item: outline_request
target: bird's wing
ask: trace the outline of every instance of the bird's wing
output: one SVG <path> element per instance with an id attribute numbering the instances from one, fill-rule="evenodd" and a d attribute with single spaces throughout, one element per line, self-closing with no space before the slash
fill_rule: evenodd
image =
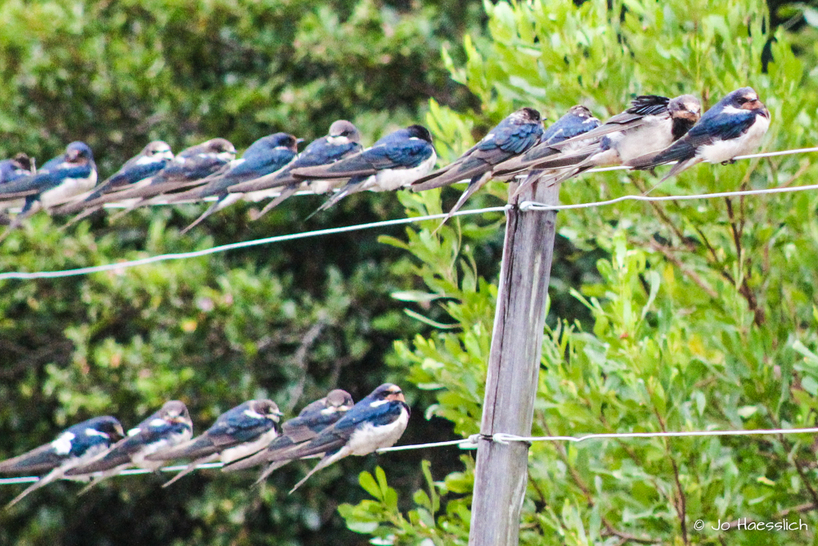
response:
<path id="1" fill-rule="evenodd" d="M 0 462 L 0 472 L 5 473 L 28 472 L 40 472 L 50 470 L 62 464 L 65 459 L 57 453 L 51 444 L 45 444 L 26 453 L 16 457 Z"/>
<path id="2" fill-rule="evenodd" d="M 313 179 L 336 178 L 348 178 L 373 175 L 380 170 L 398 168 L 408 168 L 416 166 L 429 157 L 430 147 L 426 141 L 412 138 L 404 140 L 398 143 L 392 143 L 374 146 L 357 154 L 327 165 L 294 169 L 292 173 L 294 177 Z"/>
<path id="3" fill-rule="evenodd" d="M 699 147 L 711 145 L 720 140 L 729 140 L 737 138 L 746 132 L 755 121 L 755 115 L 749 111 L 747 115 L 742 114 L 720 115 L 697 123 L 686 135 L 658 153 L 644 155 L 631 160 L 628 164 L 636 169 L 648 169 L 663 164 L 675 161 L 682 162 L 694 157 Z"/>
<path id="4" fill-rule="evenodd" d="M 145 458 L 153 461 L 170 460 L 180 458 L 198 458 L 210 455 L 218 452 L 219 448 L 214 443 L 207 433 L 199 436 L 181 444 L 171 449 L 163 450 L 149 455 Z"/>

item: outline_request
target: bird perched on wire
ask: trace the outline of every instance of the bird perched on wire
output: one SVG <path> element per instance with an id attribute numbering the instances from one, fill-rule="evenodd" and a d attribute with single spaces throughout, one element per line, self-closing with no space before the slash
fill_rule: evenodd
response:
<path id="1" fill-rule="evenodd" d="M 322 398 L 311 403 L 302 409 L 298 416 L 283 423 L 282 428 L 282 434 L 273 441 L 264 449 L 252 456 L 234 462 L 224 467 L 223 471 L 231 471 L 249 468 L 269 463 L 255 483 L 262 483 L 272 472 L 291 461 L 287 459 L 271 463 L 270 461 L 286 451 L 303 444 L 316 437 L 319 433 L 339 420 L 348 411 L 353 407 L 354 401 L 349 393 L 340 389 L 335 389 Z"/>
<path id="2" fill-rule="evenodd" d="M 259 212 L 255 219 L 259 218 L 271 210 L 293 194 L 305 184 L 304 180 L 293 176 L 292 172 L 296 169 L 330 164 L 361 151 L 361 135 L 358 129 L 351 122 L 344 120 L 336 120 L 331 126 L 328 135 L 313 141 L 300 153 L 298 157 L 278 172 L 266 175 L 254 180 L 229 187 L 228 192 L 242 194 L 267 190 L 273 188 L 281 188 L 281 192 Z M 310 180 L 307 184 L 314 193 L 324 193 L 340 182 L 336 181 L 327 181 L 323 183 L 319 180 Z"/>
<path id="3" fill-rule="evenodd" d="M 241 199 L 241 194 L 228 194 L 228 189 L 233 185 L 260 177 L 278 171 L 291 162 L 297 155 L 297 145 L 302 141 L 292 135 L 280 132 L 257 139 L 245 152 L 241 159 L 234 160 L 227 169 L 209 176 L 202 181 L 203 185 L 193 189 L 167 196 L 167 201 L 171 203 L 190 201 L 196 201 L 213 196 L 217 198 L 216 202 L 180 233 L 185 233 L 214 213 Z"/>
<path id="4" fill-rule="evenodd" d="M 24 177 L 32 175 L 36 172 L 34 159 L 23 153 L 18 153 L 13 158 L 0 161 L 0 184 L 5 184 Z"/>
<path id="5" fill-rule="evenodd" d="M 100 209 L 102 205 L 88 207 L 89 203 L 109 193 L 137 187 L 138 184 L 145 185 L 172 160 L 174 156 L 170 146 L 166 142 L 157 140 L 149 143 L 135 156 L 130 159 L 115 173 L 91 191 L 76 197 L 70 202 L 57 208 L 53 212 L 57 214 L 72 214 L 83 211 L 82 218 Z"/>
<path id="6" fill-rule="evenodd" d="M 294 177 L 306 180 L 346 180 L 346 184 L 315 212 L 326 210 L 350 194 L 362 191 L 393 191 L 405 186 L 430 171 L 436 160 L 436 152 L 432 143 L 432 136 L 424 126 L 412 125 L 387 135 L 377 141 L 370 147 L 331 164 L 293 169 L 291 173 Z"/>
<path id="7" fill-rule="evenodd" d="M 623 165 L 648 151 L 661 150 L 680 138 L 698 121 L 701 111 L 700 100 L 690 95 L 682 95 L 672 99 L 654 95 L 644 95 L 632 100 L 632 106 L 622 113 L 612 117 L 596 129 L 554 145 L 560 150 L 575 143 L 575 139 L 596 139 L 587 146 L 570 153 L 530 163 L 528 167 L 532 169 L 562 169 L 559 174 L 549 179 L 552 184 L 560 183 L 594 167 Z"/>
<path id="8" fill-rule="evenodd" d="M 13 158 L 0 161 L 0 184 L 8 183 L 21 178 L 32 175 L 36 172 L 35 163 L 34 159 L 23 153 L 18 153 Z M 25 204 L 25 198 L 22 197 L 17 199 L 11 199 L 0 202 L 0 209 L 22 208 Z M 8 224 L 10 221 L 4 212 L 0 218 L 0 223 Z"/>
<path id="9" fill-rule="evenodd" d="M 145 459 L 153 461 L 167 461 L 182 458 L 193 459 L 191 463 L 162 487 L 167 487 L 194 470 L 198 465 L 219 460 L 225 464 L 254 454 L 265 447 L 277 437 L 279 433 L 277 425 L 282 414 L 275 402 L 265 399 L 247 401 L 229 410 L 218 417 L 213 425 L 202 434 L 173 448 L 149 455 Z"/>
<path id="10" fill-rule="evenodd" d="M 188 187 L 201 184 L 203 179 L 226 168 L 235 156 L 236 150 L 230 142 L 222 138 L 216 138 L 188 148 L 178 154 L 144 184 L 137 184 L 137 187 L 125 187 L 119 191 L 113 191 L 86 203 L 87 208 L 112 202 L 126 202 L 133 200 L 128 210 L 145 203 L 151 198 Z"/>
<path id="11" fill-rule="evenodd" d="M 628 162 L 636 169 L 651 169 L 659 165 L 675 161 L 677 162 L 662 179 L 663 181 L 701 162 L 718 163 L 731 163 L 734 157 L 752 152 L 758 147 L 770 124 L 770 112 L 760 100 L 756 92 L 751 87 L 744 87 L 731 92 L 704 114 L 696 125 L 680 139 L 661 151 L 643 155 Z"/>
<path id="12" fill-rule="evenodd" d="M 153 461 L 146 459 L 150 455 L 172 448 L 190 439 L 192 435 L 192 423 L 187 408 L 182 401 L 168 401 L 159 410 L 128 431 L 126 437 L 116 443 L 109 449 L 84 464 L 75 466 L 66 472 L 66 476 L 84 475 L 100 473 L 80 494 L 109 477 L 115 476 L 128 467 L 135 466 L 152 470 L 157 470 L 164 465 L 164 461 Z"/>
<path id="13" fill-rule="evenodd" d="M 413 191 L 422 191 L 453 184 L 462 180 L 468 180 L 468 186 L 442 223 L 446 222 L 456 211 L 460 209 L 467 199 L 490 179 L 495 166 L 511 158 L 524 153 L 538 143 L 543 131 L 541 116 L 537 110 L 525 107 L 518 110 L 507 117 L 475 145 L 450 164 L 413 182 L 412 187 Z"/>
<path id="14" fill-rule="evenodd" d="M 297 489 L 314 473 L 350 455 L 364 456 L 380 448 L 391 446 L 400 439 L 408 423 L 410 412 L 401 389 L 396 385 L 387 383 L 378 387 L 369 395 L 356 404 L 335 423 L 307 442 L 272 457 L 271 462 L 300 459 L 322 454 L 322 459 L 307 475 L 292 488 L 291 493 Z"/>
<path id="15" fill-rule="evenodd" d="M 42 208 L 49 209 L 63 203 L 80 194 L 93 188 L 97 180 L 97 172 L 91 149 L 84 142 L 76 141 L 67 145 L 66 152 L 48 161 L 35 173 L 17 178 L 10 182 L 0 184 L 0 201 L 12 199 L 24 198 L 25 202 L 21 211 L 16 217 L 0 240 L 4 239 L 10 232 L 21 224 L 23 220 Z"/>
<path id="16" fill-rule="evenodd" d="M 513 179 L 517 174 L 527 170 L 532 163 L 561 154 L 567 155 L 592 143 L 594 139 L 582 139 L 574 138 L 587 133 L 599 127 L 600 122 L 586 106 L 576 105 L 570 108 L 567 113 L 544 131 L 536 145 L 523 154 L 505 161 L 494 168 L 494 174 L 496 178 L 507 180 Z M 544 174 L 542 170 L 534 169 L 518 187 L 515 194 L 519 193 L 523 188 L 537 181 Z M 563 147 L 554 146 L 570 139 L 571 143 Z"/>
<path id="17" fill-rule="evenodd" d="M 108 416 L 93 418 L 70 427 L 58 435 L 56 439 L 17 457 L 0 462 L 0 473 L 35 473 L 48 472 L 46 474 L 14 498 L 5 508 L 10 508 L 32 492 L 63 477 L 65 472 L 87 462 L 106 450 L 115 442 L 124 436 L 123 428 L 116 418 Z"/>

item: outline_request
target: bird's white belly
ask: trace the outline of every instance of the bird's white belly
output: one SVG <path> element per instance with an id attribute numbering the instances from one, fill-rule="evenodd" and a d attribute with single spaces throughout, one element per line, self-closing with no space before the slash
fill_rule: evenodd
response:
<path id="1" fill-rule="evenodd" d="M 271 428 L 269 431 L 259 436 L 256 440 L 249 442 L 221 451 L 219 458 L 222 462 L 226 464 L 231 462 L 254 454 L 264 448 L 278 436 L 278 434 L 275 428 Z"/>
<path id="2" fill-rule="evenodd" d="M 172 435 L 167 438 L 157 441 L 143 447 L 139 452 L 132 455 L 131 460 L 132 464 L 139 467 L 155 470 L 164 465 L 166 461 L 152 461 L 145 458 L 149 455 L 160 452 L 176 446 L 191 439 L 192 435 L 191 429 L 184 432 Z"/>
<path id="3" fill-rule="evenodd" d="M 281 192 L 279 187 L 243 193 L 236 193 L 230 195 L 239 195 L 241 199 L 250 202 L 257 202 L 277 196 Z"/>
<path id="4" fill-rule="evenodd" d="M 721 163 L 730 160 L 739 155 L 747 154 L 755 151 L 758 147 L 769 126 L 769 119 L 762 116 L 756 116 L 755 122 L 745 134 L 737 138 L 728 140 L 723 140 L 708 146 L 701 146 L 697 152 L 697 156 L 710 163 Z"/>
<path id="5" fill-rule="evenodd" d="M 344 179 L 329 179 L 325 180 L 309 180 L 308 187 L 310 191 L 316 194 L 322 194 L 330 192 L 344 183 Z"/>
<path id="6" fill-rule="evenodd" d="M 615 146 L 618 152 L 620 162 L 625 163 L 642 155 L 662 150 L 668 147 L 673 142 L 672 131 L 672 119 L 666 118 L 653 120 L 625 133 L 622 139 L 617 142 Z"/>
<path id="7" fill-rule="evenodd" d="M 386 169 L 378 172 L 375 176 L 374 184 L 370 187 L 365 188 L 374 191 L 395 191 L 407 185 L 430 172 L 436 161 L 436 154 L 433 152 L 429 157 L 416 167 L 407 169 Z"/>
<path id="8" fill-rule="evenodd" d="M 400 439 L 408 423 L 409 415 L 406 410 L 402 410 L 400 417 L 391 424 L 379 426 L 375 426 L 367 424 L 358 429 L 350 438 L 346 446 L 349 450 L 349 454 L 360 456 L 369 454 L 379 448 L 392 446 Z"/>
<path id="9" fill-rule="evenodd" d="M 43 205 L 48 208 L 65 203 L 74 197 L 90 190 L 95 186 L 97 178 L 96 172 L 92 171 L 91 175 L 87 178 L 67 179 L 55 188 L 43 192 L 40 196 L 40 200 Z"/>

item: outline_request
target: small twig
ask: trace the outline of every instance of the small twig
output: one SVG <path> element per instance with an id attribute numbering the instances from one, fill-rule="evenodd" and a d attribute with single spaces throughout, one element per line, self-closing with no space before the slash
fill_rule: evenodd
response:
<path id="1" fill-rule="evenodd" d="M 650 247 L 660 252 L 680 270 L 684 275 L 688 277 L 705 291 L 710 297 L 710 298 L 715 300 L 719 298 L 718 293 L 711 287 L 696 273 L 685 268 L 682 262 L 665 247 L 654 240 L 650 240 Z"/>
<path id="2" fill-rule="evenodd" d="M 678 501 L 674 503 L 680 520 L 680 528 L 684 545 L 689 544 L 686 525 L 686 498 L 680 480 L 678 467 L 675 459 L 670 449 L 670 440 L 665 438 L 665 445 L 666 453 L 673 467 L 675 483 L 678 495 Z M 656 416 L 662 432 L 667 432 L 664 420 L 654 406 L 654 413 Z"/>

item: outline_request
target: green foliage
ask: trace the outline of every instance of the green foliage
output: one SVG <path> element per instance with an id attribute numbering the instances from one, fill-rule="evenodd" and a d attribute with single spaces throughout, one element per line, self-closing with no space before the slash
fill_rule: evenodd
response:
<path id="1" fill-rule="evenodd" d="M 361 129 L 366 144 L 398 126 L 422 121 L 430 95 L 449 107 L 472 101 L 469 90 L 451 81 L 438 56 L 441 46 L 466 31 L 481 35 L 482 6 L 457 0 L 416 3 L 351 0 L 321 2 L 207 0 L 191 2 L 168 0 L 93 2 L 70 0 L 0 1 L 0 77 L 0 159 L 22 150 L 42 161 L 62 152 L 66 143 L 79 138 L 91 144 L 103 178 L 155 137 L 167 140 L 175 150 L 217 136 L 228 137 L 240 150 L 267 133 L 284 130 L 309 140 L 325 134 L 332 120 L 347 117 Z M 197 432 L 209 425 L 218 414 L 251 397 L 271 397 L 289 416 L 333 387 L 347 388 L 358 400 L 393 373 L 382 364 L 393 342 L 424 327 L 405 315 L 389 293 L 414 290 L 414 279 L 400 274 L 401 252 L 376 243 L 375 233 L 356 233 L 68 279 L 1 283 L 0 304 L 0 459 L 50 441 L 61 428 L 99 413 L 111 413 L 129 427 L 171 397 L 188 404 Z M 283 495 L 305 472 L 302 464 L 280 470 L 263 490 L 249 489 L 255 474 L 196 473 L 163 491 L 154 477 L 117 479 L 78 499 L 76 484 L 58 483 L 32 495 L 12 511 L 0 513 L 0 544 L 324 544 L 331 535 L 335 544 L 352 544 L 360 538 L 345 529 L 334 507 L 361 499 L 356 473 L 375 462 L 355 457 L 314 476 L 297 495 Z M 320 199 L 294 199 L 259 222 L 248 224 L 249 206 L 227 209 L 184 238 L 178 230 L 201 212 L 199 206 L 139 210 L 115 222 L 101 215 L 62 231 L 62 220 L 38 216 L 2 244 L 0 270 L 55 270 L 184 251 L 266 236 L 384 219 L 401 213 L 394 197 L 361 195 L 306 224 L 304 219 Z M 383 463 L 402 493 L 413 489 L 411 474 L 421 458 L 419 454 Z M 449 428 L 420 421 L 406 434 L 445 438 Z M 8 501 L 18 486 L 4 486 Z"/>
<path id="2" fill-rule="evenodd" d="M 397 126 L 416 121 L 429 95 L 449 104 L 469 99 L 465 90 L 449 80 L 436 51 L 463 27 L 475 30 L 481 7 L 456 0 L 442 0 L 421 6 L 393 5 L 375 0 L 338 0 L 317 5 L 279 0 L 240 2 L 233 0 L 203 0 L 189 3 L 165 0 L 83 3 L 72 0 L 8 1 L 0 5 L 0 16 L 5 23 L 0 31 L 0 71 L 5 91 L 0 99 L 0 156 L 6 157 L 22 149 L 42 161 L 59 153 L 70 140 L 86 140 L 100 158 L 104 172 L 111 172 L 155 137 L 167 140 L 175 150 L 215 136 L 227 137 L 239 148 L 266 134 L 284 130 L 309 140 L 323 135 L 334 119 L 349 118 L 359 125 L 368 143 Z"/>
<path id="3" fill-rule="evenodd" d="M 818 404 L 818 336 L 816 330 L 816 194 L 802 192 L 773 196 L 615 205 L 560 213 L 551 307 L 543 352 L 532 434 L 578 436 L 589 433 L 815 427 Z M 716 4 L 697 0 L 585 2 L 578 6 L 569 0 L 552 2 L 487 3 L 491 43 L 465 42 L 467 63 L 449 62 L 454 78 L 480 97 L 485 114 L 497 121 L 518 106 L 533 105 L 557 117 L 577 101 L 605 117 L 622 110 L 633 93 L 696 94 L 709 106 L 737 86 L 752 85 L 772 112 L 772 124 L 763 148 L 773 150 L 813 146 L 818 137 L 813 119 L 818 107 L 818 82 L 808 68 L 813 52 L 793 53 L 793 37 L 782 28 L 770 33 L 764 4 L 755 0 Z M 673 544 L 806 544 L 814 542 L 816 465 L 812 435 L 755 436 L 536 443 L 532 445 L 521 533 L 521 544 L 616 544 L 634 542 Z M 412 363 L 410 380 L 436 397 L 427 413 L 450 420 L 463 438 L 478 430 L 496 287 L 470 265 L 484 234 L 464 219 L 461 231 L 452 225 L 431 236 L 436 224 L 407 230 L 404 241 L 388 240 L 409 252 L 427 289 L 414 294 L 418 311 L 446 327 L 395 346 L 398 360 Z M 464 470 L 436 484 L 442 509 L 434 511 L 434 523 L 407 524 L 380 498 L 342 510 L 350 525 L 367 521 L 372 534 L 393 544 L 412 543 L 445 530 L 444 543 L 465 543 L 470 515 L 459 509 L 469 505 L 473 464 L 467 455 Z M 683 194 L 812 183 L 818 171 L 807 154 L 696 168 L 662 184 L 654 193 Z M 564 184 L 560 196 L 564 203 L 590 202 L 648 190 L 657 180 L 650 173 L 592 174 Z M 712 531 L 710 525 L 742 519 L 806 521 L 808 532 Z M 438 137 L 453 139 L 452 148 L 463 150 L 471 143 L 461 132 L 474 118 L 443 108 L 436 114 Z M 581 255 L 596 256 L 597 277 L 564 275 Z M 437 193 L 402 199 L 409 212 L 438 210 Z M 766 47 L 772 55 L 765 72 L 761 61 Z M 497 183 L 492 192 L 502 196 L 506 188 Z M 694 530 L 696 519 L 705 521 L 705 530 Z M 570 291 L 574 309 L 562 299 Z"/>

